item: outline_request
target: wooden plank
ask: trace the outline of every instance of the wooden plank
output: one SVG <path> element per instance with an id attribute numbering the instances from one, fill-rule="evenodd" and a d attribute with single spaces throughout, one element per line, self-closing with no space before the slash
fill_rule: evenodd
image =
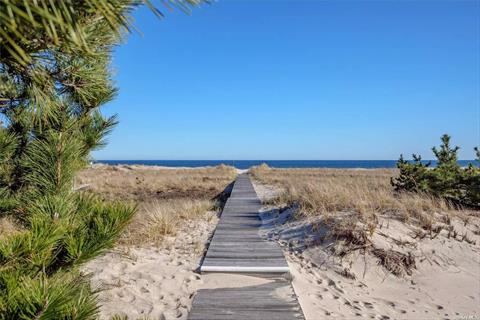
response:
<path id="1" fill-rule="evenodd" d="M 256 320 L 276 319 L 281 320 L 304 319 L 303 314 L 297 300 L 290 283 L 285 280 L 277 280 L 262 285 L 236 288 L 229 288 L 207 289 L 199 290 L 193 302 L 192 309 L 189 316 L 189 320 L 214 320 L 218 319 L 247 320 L 247 319 Z M 285 292 L 282 297 L 274 293 L 279 291 Z"/>
<path id="2" fill-rule="evenodd" d="M 261 202 L 257 196 L 249 178 L 245 175 L 240 175 L 235 182 L 230 196 L 225 205 L 219 222 L 200 270 L 206 272 L 204 266 L 208 266 L 207 270 L 219 270 L 224 267 L 230 270 L 235 267 L 250 268 L 260 267 L 267 271 L 270 266 L 274 271 L 276 267 L 282 274 L 288 266 L 284 258 L 283 253 L 277 243 L 265 241 L 260 235 L 259 232 L 262 222 L 258 215 L 261 206 Z"/>
<path id="3" fill-rule="evenodd" d="M 280 320 L 305 319 L 290 282 L 278 276 L 290 272 L 282 250 L 277 243 L 268 241 L 261 237 L 260 232 L 262 222 L 258 214 L 261 204 L 247 175 L 240 175 L 235 182 L 230 196 L 225 205 L 201 268 L 201 272 L 216 272 L 249 274 L 276 279 L 261 285 L 235 288 L 200 289 L 196 295 L 188 319 L 192 320 Z"/>

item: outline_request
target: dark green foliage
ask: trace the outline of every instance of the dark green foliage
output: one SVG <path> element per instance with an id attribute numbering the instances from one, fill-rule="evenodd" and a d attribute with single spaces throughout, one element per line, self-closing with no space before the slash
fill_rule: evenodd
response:
<path id="1" fill-rule="evenodd" d="M 428 191 L 428 185 L 427 174 L 431 163 L 423 163 L 420 156 L 413 154 L 413 162 L 409 162 L 405 160 L 401 154 L 397 163 L 397 167 L 400 171 L 399 176 L 391 181 L 397 191 L 402 190 Z"/>
<path id="2" fill-rule="evenodd" d="M 29 209 L 28 230 L 15 235 L 0 244 L 0 272 L 13 268 L 17 270 L 24 270 L 25 274 L 34 275 L 40 271 L 57 272 L 59 267 L 66 268 L 80 262 L 84 262 L 112 246 L 115 239 L 134 214 L 134 207 L 116 203 L 105 204 L 93 196 L 73 195 L 66 199 L 56 196 L 45 197 L 36 201 Z"/>
<path id="3" fill-rule="evenodd" d="M 78 194 L 72 194 L 66 198 L 54 195 L 36 199 L 28 208 L 28 230 L 12 236 L 0 243 L 0 314 L 13 314 L 18 311 L 15 317 L 6 316 L 6 318 L 21 318 L 22 312 L 45 312 L 44 319 L 58 319 L 47 316 L 49 309 L 54 314 L 65 308 L 65 304 L 73 306 L 78 304 L 78 310 L 66 309 L 62 312 L 68 313 L 72 312 L 93 315 L 96 310 L 94 298 L 89 295 L 88 284 L 79 278 L 67 280 L 70 282 L 56 281 L 60 274 L 66 274 L 60 277 L 70 277 L 66 271 L 76 273 L 76 266 L 89 260 L 111 247 L 118 236 L 135 212 L 134 207 L 121 204 L 105 204 L 93 196 L 85 196 Z M 45 296 L 52 296 L 62 303 L 58 307 L 49 302 L 46 306 L 42 302 Z M 69 292 L 79 290 L 80 294 L 72 294 L 63 297 L 62 292 Z M 39 291 L 27 292 L 22 291 L 27 287 Z M 7 305 L 2 306 L 1 300 L 8 301 Z M 67 319 L 77 319 L 68 315 Z M 33 301 L 31 305 L 26 296 Z M 19 307 L 11 309 L 15 304 Z"/>
<path id="4" fill-rule="evenodd" d="M 23 225 L 20 231 L 0 239 L 0 319 L 94 319 L 97 313 L 95 297 L 88 286 L 88 279 L 82 279 L 78 270 L 80 265 L 111 247 L 118 236 L 133 215 L 135 208 L 129 205 L 114 203 L 104 203 L 94 197 L 73 192 L 75 175 L 89 160 L 90 152 L 104 145 L 106 136 L 116 124 L 116 117 L 106 118 L 101 115 L 99 108 L 115 96 L 116 90 L 112 84 L 110 67 L 112 49 L 121 39 L 122 33 L 128 29 L 131 11 L 145 1 L 127 0 L 59 1 L 37 0 L 0 0 L 0 215 L 11 215 Z M 197 3 L 193 0 L 180 3 Z"/>
<path id="5" fill-rule="evenodd" d="M 91 46 L 92 30 L 101 27 L 98 33 L 93 33 L 96 38 L 115 36 L 119 36 L 130 29 L 132 20 L 130 14 L 135 7 L 145 3 L 157 16 L 162 16 L 161 12 L 153 6 L 151 1 L 145 0 L 64 0 L 60 1 L 44 0 L 0 0 L 0 42 L 2 46 L 4 59 L 8 59 L 8 63 L 22 67 L 36 59 L 38 53 L 54 47 L 61 47 L 64 52 L 81 50 L 85 53 L 95 52 L 97 47 Z M 189 11 L 192 6 L 209 1 L 199 0 L 171 0 L 164 2 L 167 6 L 174 5 L 185 11 Z M 76 67 L 72 62 L 66 66 Z"/>
<path id="6" fill-rule="evenodd" d="M 72 265 L 78 263 L 82 263 L 96 256 L 108 248 L 112 246 L 115 240 L 126 225 L 130 220 L 136 209 L 132 206 L 128 206 L 118 203 L 111 203 L 106 205 L 96 198 L 91 196 L 86 198 L 85 196 L 78 199 L 79 208 L 76 218 L 80 220 L 76 223 L 74 227 L 64 240 L 65 255 L 64 259 L 64 263 Z"/>
<path id="7" fill-rule="evenodd" d="M 4 293 L 0 298 L 0 319 L 89 319 L 96 319 L 98 308 L 96 304 L 95 297 L 91 292 L 89 285 L 88 280 L 83 278 L 76 272 L 58 272 L 54 276 L 48 277 L 41 273 L 34 277 L 26 277 L 17 272 L 5 272 L 0 275 L 0 283 L 2 283 Z"/>
<path id="8" fill-rule="evenodd" d="M 480 207 L 480 169 L 472 164 L 465 168 L 461 168 L 458 163 L 458 152 L 460 148 L 457 146 L 452 148 L 450 145 L 450 136 L 444 134 L 441 139 L 442 143 L 439 149 L 433 146 L 432 150 L 437 159 L 437 166 L 430 169 L 430 163 L 425 164 L 421 162 L 421 157 L 413 154 L 413 161 L 409 162 L 404 160 L 402 155 L 396 165 L 400 172 L 398 177 L 392 179 L 392 184 L 397 191 L 425 192 L 435 196 L 444 198 L 455 204 L 473 207 Z M 479 148 L 475 148 L 477 159 L 479 155 Z"/>
<path id="9" fill-rule="evenodd" d="M 441 137 L 442 143 L 439 150 L 434 146 L 432 150 L 437 159 L 437 167 L 429 172 L 429 180 L 430 191 L 436 195 L 439 196 L 456 201 L 460 200 L 462 193 L 459 183 L 462 169 L 460 167 L 458 163 L 458 158 L 457 154 L 460 148 L 456 145 L 453 149 L 450 145 L 450 137 L 446 134 Z"/>

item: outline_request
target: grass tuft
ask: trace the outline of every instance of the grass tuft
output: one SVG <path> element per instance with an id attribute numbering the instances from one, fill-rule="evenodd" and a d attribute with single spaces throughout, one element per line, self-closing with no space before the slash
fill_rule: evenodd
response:
<path id="1" fill-rule="evenodd" d="M 391 249 L 387 250 L 377 248 L 372 250 L 373 255 L 377 257 L 379 261 L 378 264 L 382 266 L 393 274 L 397 276 L 412 275 L 412 269 L 416 268 L 415 259 L 411 253 L 405 254 Z"/>

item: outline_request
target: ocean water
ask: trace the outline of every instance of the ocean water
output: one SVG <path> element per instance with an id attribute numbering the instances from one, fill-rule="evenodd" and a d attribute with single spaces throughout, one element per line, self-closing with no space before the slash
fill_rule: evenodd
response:
<path id="1" fill-rule="evenodd" d="M 264 163 L 271 167 L 280 168 L 363 168 L 367 169 L 376 168 L 395 168 L 397 160 L 99 160 L 94 162 L 114 165 L 118 164 L 135 165 L 150 165 L 174 167 L 195 167 L 214 166 L 222 164 L 233 166 L 239 169 L 246 169 Z M 462 166 L 466 166 L 470 163 L 478 164 L 478 162 L 471 160 L 462 160 L 458 162 Z M 435 166 L 435 161 L 431 161 L 433 166 Z"/>

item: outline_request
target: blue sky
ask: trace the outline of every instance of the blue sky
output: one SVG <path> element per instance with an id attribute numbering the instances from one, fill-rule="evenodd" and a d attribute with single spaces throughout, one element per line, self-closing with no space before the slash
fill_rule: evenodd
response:
<path id="1" fill-rule="evenodd" d="M 125 44 L 117 48 L 114 55 L 115 80 L 120 90 L 118 97 L 103 108 L 105 114 L 119 114 L 120 123 L 110 137 L 108 147 L 94 153 L 95 159 L 397 159 L 399 154 L 421 153 L 425 159 L 431 158 L 430 146 L 437 145 L 442 133 L 452 134 L 454 143 L 461 146 L 460 159 L 473 159 L 473 146 L 480 144 L 480 2 L 474 1 L 237 1 L 221 1 L 194 9 L 190 16 L 178 11 L 166 12 L 166 18 L 160 21 L 144 7 L 135 13 L 135 25 L 143 34 L 131 34 Z"/>

